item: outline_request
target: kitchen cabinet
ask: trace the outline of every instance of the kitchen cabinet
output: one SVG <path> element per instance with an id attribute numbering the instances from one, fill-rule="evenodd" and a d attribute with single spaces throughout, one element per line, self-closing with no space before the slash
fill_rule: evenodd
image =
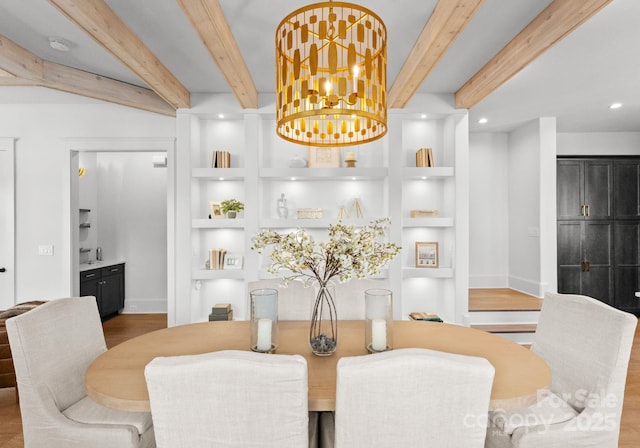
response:
<path id="1" fill-rule="evenodd" d="M 563 221 L 558 223 L 558 288 L 559 292 L 585 295 L 596 298 L 605 303 L 613 305 L 613 225 L 609 222 Z"/>
<path id="2" fill-rule="evenodd" d="M 612 217 L 613 161 L 607 160 L 564 159 L 557 162 L 557 189 L 558 219 L 608 219 Z"/>
<path id="3" fill-rule="evenodd" d="M 557 186 L 558 292 L 588 295 L 623 310 L 634 313 L 640 313 L 640 299 L 635 295 L 640 289 L 640 157 L 612 157 L 608 158 L 559 158 L 557 164 Z"/>
<path id="4" fill-rule="evenodd" d="M 615 307 L 637 314 L 640 313 L 640 299 L 635 294 L 640 291 L 640 221 L 617 221 L 615 228 Z"/>
<path id="5" fill-rule="evenodd" d="M 96 299 L 101 318 L 116 314 L 124 308 L 125 294 L 125 264 L 121 263 L 83 271 L 80 274 L 80 292 L 81 296 L 94 296 Z"/>
<path id="6" fill-rule="evenodd" d="M 630 160 L 615 160 L 614 165 L 614 207 L 615 219 L 640 219 L 640 160 L 636 159 Z"/>

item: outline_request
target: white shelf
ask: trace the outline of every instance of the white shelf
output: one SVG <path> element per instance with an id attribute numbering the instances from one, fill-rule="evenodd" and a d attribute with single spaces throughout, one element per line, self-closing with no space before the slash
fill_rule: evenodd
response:
<path id="1" fill-rule="evenodd" d="M 240 218 L 233 219 L 223 218 L 216 218 L 212 219 L 192 219 L 192 228 L 197 229 L 211 229 L 234 228 L 244 228 L 244 219 Z"/>
<path id="2" fill-rule="evenodd" d="M 260 220 L 260 228 L 282 229 L 291 228 L 308 228 L 313 229 L 322 228 L 327 229 L 332 224 L 337 224 L 338 222 L 337 218 L 305 219 L 273 219 L 269 218 Z M 365 226 L 376 218 L 372 218 L 370 219 L 350 219 L 341 221 L 345 225 L 353 225 L 359 227 Z"/>
<path id="3" fill-rule="evenodd" d="M 403 278 L 453 278 L 453 269 L 448 267 L 442 268 L 403 268 L 402 273 Z"/>
<path id="4" fill-rule="evenodd" d="M 284 271 L 276 275 L 272 274 L 266 268 L 260 270 L 259 275 L 259 279 L 281 279 L 284 274 L 292 275 L 291 271 Z M 378 275 L 370 277 L 376 279 L 384 279 L 388 278 L 389 274 L 389 270 L 390 269 L 386 268 L 381 270 L 381 271 Z"/>
<path id="5" fill-rule="evenodd" d="M 406 219 L 403 223 L 403 228 L 431 227 L 454 227 L 454 222 L 453 218 L 439 217 L 437 218 L 410 218 Z"/>
<path id="6" fill-rule="evenodd" d="M 408 167 L 403 168 L 403 179 L 420 179 L 441 178 L 454 177 L 454 167 L 436 167 L 428 168 Z"/>
<path id="7" fill-rule="evenodd" d="M 231 180 L 244 180 L 245 170 L 242 168 L 192 168 L 192 176 L 194 179 L 214 181 Z"/>
<path id="8" fill-rule="evenodd" d="M 227 279 L 237 279 L 241 280 L 244 279 L 244 271 L 241 269 L 220 269 L 214 270 L 201 269 L 192 271 L 192 280 L 204 280 Z"/>
<path id="9" fill-rule="evenodd" d="M 316 180 L 320 181 L 325 180 L 381 180 L 387 177 L 387 168 L 260 168 L 260 177 L 264 179 L 279 180 L 291 180 L 294 178 L 297 180 Z"/>

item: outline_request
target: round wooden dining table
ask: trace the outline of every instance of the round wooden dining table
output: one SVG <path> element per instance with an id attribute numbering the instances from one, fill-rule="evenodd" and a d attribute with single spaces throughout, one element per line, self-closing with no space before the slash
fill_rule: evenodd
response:
<path id="1" fill-rule="evenodd" d="M 148 333 L 126 341 L 110 349 L 93 361 L 88 368 L 85 377 L 87 395 L 104 406 L 127 411 L 151 411 L 144 373 L 145 366 L 156 357 L 198 354 L 223 350 L 250 350 L 250 321 L 215 321 L 177 326 Z M 489 409 L 511 409 L 528 406 L 536 402 L 541 392 L 551 384 L 551 371 L 542 359 L 530 350 L 501 336 L 462 326 L 435 322 L 413 321 L 393 321 L 393 348 L 425 348 L 439 351 L 486 358 L 496 368 Z M 364 340 L 364 321 L 339 321 L 338 326 L 338 349 L 332 356 L 320 357 L 312 354 L 308 346 L 309 321 L 280 321 L 277 354 L 299 354 L 305 357 L 308 364 L 309 396 L 308 403 L 310 411 L 331 411 L 335 410 L 336 364 L 341 357 L 367 355 Z"/>

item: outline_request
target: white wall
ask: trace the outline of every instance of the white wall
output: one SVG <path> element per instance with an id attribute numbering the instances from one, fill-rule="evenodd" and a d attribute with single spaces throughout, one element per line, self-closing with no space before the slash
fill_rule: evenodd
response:
<path id="1" fill-rule="evenodd" d="M 539 297 L 549 288 L 547 276 L 554 276 L 548 263 L 555 262 L 549 259 L 548 239 L 553 237 L 548 234 L 549 223 L 547 221 L 550 217 L 549 207 L 555 208 L 555 198 L 549 198 L 549 188 L 542 188 L 543 183 L 551 182 L 555 185 L 555 170 L 549 173 L 548 156 L 555 152 L 555 118 L 542 118 L 525 124 L 509 134 L 509 198 L 508 202 L 509 212 L 509 287 Z M 542 259 L 543 249 L 546 259 Z"/>
<path id="2" fill-rule="evenodd" d="M 507 133 L 474 133 L 470 135 L 469 211 L 470 229 L 469 272 L 469 287 L 474 288 L 501 288 L 508 287 L 509 264 L 508 227 L 509 156 L 508 137 Z"/>
<path id="3" fill-rule="evenodd" d="M 558 156 L 593 156 L 640 155 L 640 132 L 600 132 L 596 133 L 558 133 L 557 138 L 557 152 Z"/>
<path id="4" fill-rule="evenodd" d="M 96 164 L 96 153 L 91 153 L 83 152 L 79 154 L 79 166 L 85 168 L 85 174 L 78 179 L 78 202 L 79 208 L 88 209 L 92 211 L 80 214 L 80 223 L 84 220 L 88 221 L 92 227 L 79 230 L 79 244 L 80 248 L 89 248 L 93 251 L 80 254 L 79 262 L 84 263 L 95 259 L 96 256 L 95 249 L 98 245 L 99 224 L 98 215 L 98 172 Z"/>
<path id="5" fill-rule="evenodd" d="M 96 101 L 89 103 L 84 99 L 77 101 L 75 95 L 65 95 L 70 103 L 80 102 L 84 104 L 3 104 L 0 108 L 0 136 L 17 137 L 16 148 L 16 302 L 35 299 L 50 299 L 68 296 L 73 289 L 72 282 L 70 243 L 70 211 L 68 206 L 69 172 L 69 144 L 65 142 L 65 138 L 106 138 L 175 137 L 175 118 Z M 54 246 L 54 256 L 38 256 L 38 245 L 50 244 Z"/>
<path id="6" fill-rule="evenodd" d="M 97 153 L 98 195 L 97 222 L 99 223 L 98 244 L 102 249 L 104 260 L 112 259 L 125 261 L 126 299 L 124 312 L 166 312 L 167 302 L 167 206 L 166 194 L 167 172 L 166 167 L 154 168 L 151 158 L 157 153 L 134 153 L 112 152 L 114 153 Z"/>

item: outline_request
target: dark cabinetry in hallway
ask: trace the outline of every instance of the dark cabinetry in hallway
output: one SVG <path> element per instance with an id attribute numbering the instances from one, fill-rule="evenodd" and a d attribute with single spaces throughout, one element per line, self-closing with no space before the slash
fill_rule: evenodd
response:
<path id="1" fill-rule="evenodd" d="M 640 158 L 559 158 L 557 169 L 558 290 L 562 293 L 571 293 L 589 295 L 620 309 L 640 314 L 640 300 L 635 295 L 640 289 Z"/>

